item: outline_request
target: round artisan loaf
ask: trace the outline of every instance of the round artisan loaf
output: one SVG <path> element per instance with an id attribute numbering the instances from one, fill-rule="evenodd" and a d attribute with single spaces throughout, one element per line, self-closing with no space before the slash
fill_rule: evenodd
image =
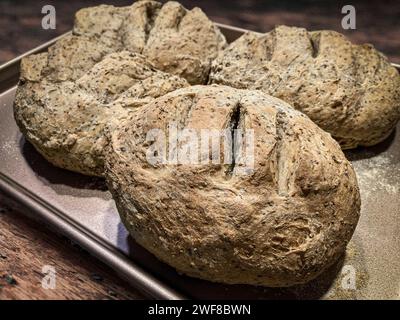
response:
<path id="1" fill-rule="evenodd" d="M 48 161 L 59 167 L 89 175 L 101 176 L 103 172 L 103 149 L 105 142 L 104 130 L 111 123 L 116 123 L 125 116 L 127 110 L 146 104 L 154 98 L 192 83 L 202 83 L 206 82 L 212 61 L 227 43 L 219 30 L 199 8 L 188 10 L 176 2 L 168 2 L 163 5 L 159 2 L 144 0 L 127 7 L 117 7 L 106 5 L 82 9 L 76 13 L 73 33 L 62 38 L 49 48 L 47 52 L 29 56 L 22 60 L 20 81 L 14 105 L 14 112 L 17 123 L 25 136 Z"/>
<path id="2" fill-rule="evenodd" d="M 74 81 L 54 81 L 48 77 L 41 77 L 48 65 L 47 53 L 31 56 L 22 61 L 21 70 L 21 80 L 17 90 L 14 106 L 14 116 L 19 127 L 24 135 L 47 160 L 56 166 L 88 175 L 102 176 L 104 171 L 103 160 L 103 152 L 106 142 L 105 129 L 109 130 L 128 115 L 131 110 L 149 103 L 153 99 L 166 93 L 189 85 L 185 79 L 156 70 L 142 55 L 125 51 L 110 54 Z"/>
<path id="3" fill-rule="evenodd" d="M 322 128 L 332 134 L 344 149 L 360 146 L 371 146 L 383 140 L 391 133 L 400 117 L 400 76 L 398 72 L 381 53 L 374 49 L 372 45 L 354 45 L 341 34 L 333 31 L 320 31 L 308 32 L 303 28 L 279 26 L 270 32 L 262 34 L 252 32 L 246 33 L 226 48 L 214 62 L 210 76 L 210 83 L 229 85 L 237 88 L 258 89 L 268 94 L 282 99 L 307 115 Z"/>
<path id="4" fill-rule="evenodd" d="M 190 84 L 204 84 L 207 80 L 212 61 L 226 45 L 226 41 L 219 29 L 204 13 L 200 8 L 186 9 L 178 2 L 170 1 L 164 4 L 154 1 L 145 0 L 136 2 L 130 7 L 117 7 L 106 5 L 82 9 L 77 12 L 75 19 L 74 34 L 78 36 L 88 36 L 99 40 L 107 47 L 113 47 L 115 51 L 119 48 L 131 51 L 141 53 L 156 67 L 160 70 L 184 77 Z"/>
<path id="5" fill-rule="evenodd" d="M 335 262 L 344 252 L 358 221 L 360 206 L 360 197 L 355 174 L 336 141 L 304 115 L 280 100 L 258 91 L 240 90 L 225 86 L 210 85 L 188 87 L 169 93 L 131 114 L 111 135 L 110 142 L 106 149 L 105 175 L 123 222 L 136 241 L 160 259 L 185 274 L 207 280 L 232 284 L 237 283 L 270 286 L 288 286 L 306 282 L 314 278 Z M 204 138 L 204 132 L 222 132 L 220 141 Z"/>

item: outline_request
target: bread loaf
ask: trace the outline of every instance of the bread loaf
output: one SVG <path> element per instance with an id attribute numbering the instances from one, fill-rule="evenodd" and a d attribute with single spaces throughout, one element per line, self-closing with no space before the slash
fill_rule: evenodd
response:
<path id="1" fill-rule="evenodd" d="M 136 241 L 160 259 L 185 274 L 207 280 L 232 284 L 239 283 L 268 286 L 288 286 L 306 282 L 314 278 L 336 261 L 343 253 L 357 223 L 360 209 L 360 195 L 354 170 L 335 141 L 307 117 L 280 100 L 257 91 L 235 89 L 230 87 L 212 85 L 189 87 L 177 90 L 157 99 L 133 113 L 113 133 L 106 149 L 106 180 L 115 200 L 123 222 Z M 173 142 L 179 135 L 168 130 L 175 123 L 178 130 L 191 129 L 198 138 L 201 130 L 231 132 L 234 147 L 215 149 L 201 148 L 202 142 L 180 139 L 175 146 Z M 237 144 L 248 146 L 234 132 L 253 133 L 253 163 L 238 161 Z M 179 155 L 174 157 L 174 150 L 187 150 L 188 145 L 200 161 L 182 162 Z M 167 148 L 161 152 L 153 148 L 157 141 L 149 132 L 166 132 L 164 144 Z M 216 159 L 235 159 L 228 163 L 211 161 L 216 155 Z M 149 157 L 149 151 L 158 156 L 159 162 Z"/>
<path id="2" fill-rule="evenodd" d="M 370 45 L 354 45 L 341 34 L 333 31 L 317 31 L 309 32 L 303 28 L 279 26 L 270 32 L 263 34 L 248 32 L 234 42 L 214 61 L 210 77 L 210 83 L 229 85 L 237 88 L 258 89 L 266 93 L 284 100 L 307 115 L 323 129 L 329 132 L 339 142 L 343 149 L 354 148 L 358 146 L 371 146 L 383 140 L 391 133 L 400 117 L 400 76 L 395 68 L 391 66 L 387 59 Z"/>
<path id="3" fill-rule="evenodd" d="M 144 0 L 135 2 L 131 7 L 100 6 L 82 9 L 77 12 L 75 21 L 74 34 L 95 37 L 107 46 L 113 46 L 115 50 L 119 48 L 144 54 L 154 66 L 163 71 L 184 77 L 190 84 L 204 84 L 207 79 L 212 60 L 216 58 L 218 53 L 226 46 L 226 40 L 218 28 L 208 18 L 200 8 L 189 10 L 185 9 L 182 5 L 174 1 L 166 2 L 163 6 L 160 2 Z"/>
<path id="4" fill-rule="evenodd" d="M 189 85 L 185 79 L 156 70 L 142 55 L 125 51 L 110 54 L 85 73 L 78 69 L 72 73 L 68 71 L 57 73 L 50 73 L 48 77 L 42 77 L 49 65 L 49 53 L 44 53 L 26 58 L 22 61 L 21 70 L 21 81 L 18 87 L 14 107 L 14 113 L 16 121 L 23 134 L 47 160 L 56 166 L 88 175 L 103 176 L 103 150 L 106 143 L 105 134 L 106 129 L 110 130 L 128 115 L 130 111 L 148 103 L 153 99 L 173 90 Z M 68 79 L 78 78 L 73 81 L 56 81 L 53 77 L 61 78 L 64 74 Z"/>
<path id="5" fill-rule="evenodd" d="M 82 9 L 76 13 L 73 33 L 59 40 L 44 53 L 29 56 L 22 60 L 20 81 L 14 106 L 15 119 L 24 135 L 47 160 L 59 167 L 89 175 L 103 175 L 102 152 L 105 143 L 104 130 L 110 124 L 124 117 L 126 110 L 146 104 L 154 98 L 192 83 L 204 83 L 207 79 L 212 60 L 225 45 L 225 39 L 217 28 L 200 9 L 187 10 L 176 2 L 160 3 L 146 0 L 136 2 L 130 7 L 117 7 L 106 5 Z"/>

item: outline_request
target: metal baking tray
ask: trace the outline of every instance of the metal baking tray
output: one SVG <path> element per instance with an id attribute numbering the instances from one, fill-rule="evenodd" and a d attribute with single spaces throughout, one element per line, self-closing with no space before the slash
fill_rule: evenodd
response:
<path id="1" fill-rule="evenodd" d="M 135 287 L 149 297 L 160 299 L 180 299 L 185 298 L 204 299 L 400 299 L 400 124 L 387 140 L 372 148 L 360 148 L 346 153 L 357 173 L 362 197 L 362 210 L 359 224 L 343 258 L 329 270 L 313 281 L 305 285 L 288 288 L 266 288 L 242 285 L 223 285 L 184 276 L 158 260 L 134 241 L 121 223 L 114 203 L 102 180 L 88 177 L 56 168 L 45 161 L 23 137 L 16 126 L 13 116 L 13 102 L 19 71 L 21 56 L 0 67 L 0 190 L 25 208 L 24 213 L 47 223 L 49 227 L 67 236 L 114 269 Z M 228 41 L 233 41 L 246 30 L 219 24 Z M 55 39 L 23 55 L 42 51 L 58 39 Z"/>

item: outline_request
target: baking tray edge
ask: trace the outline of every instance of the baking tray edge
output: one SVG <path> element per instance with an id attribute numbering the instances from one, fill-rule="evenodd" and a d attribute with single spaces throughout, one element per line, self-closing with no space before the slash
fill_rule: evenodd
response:
<path id="1" fill-rule="evenodd" d="M 159 281 L 132 261 L 113 248 L 94 236 L 82 226 L 78 223 L 67 217 L 60 211 L 33 194 L 23 187 L 0 172 L 0 190 L 7 196 L 33 212 L 37 218 L 49 224 L 62 234 L 78 244 L 100 260 L 109 266 L 141 292 L 152 298 L 159 299 L 177 300 L 186 299 L 186 297 Z"/>

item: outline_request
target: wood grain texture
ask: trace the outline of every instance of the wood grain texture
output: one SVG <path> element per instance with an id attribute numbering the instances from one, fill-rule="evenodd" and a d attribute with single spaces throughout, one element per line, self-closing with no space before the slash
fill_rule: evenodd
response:
<path id="1" fill-rule="evenodd" d="M 20 213 L 4 205 L 4 196 L 0 193 L 0 300 L 9 299 L 139 299 L 143 298 L 139 293 L 122 280 L 109 268 L 68 240 L 50 231 L 46 227 L 35 221 L 28 219 Z M 42 280 L 44 276 L 41 269 L 46 265 L 54 267 L 56 272 L 56 289 L 42 289 Z"/>

